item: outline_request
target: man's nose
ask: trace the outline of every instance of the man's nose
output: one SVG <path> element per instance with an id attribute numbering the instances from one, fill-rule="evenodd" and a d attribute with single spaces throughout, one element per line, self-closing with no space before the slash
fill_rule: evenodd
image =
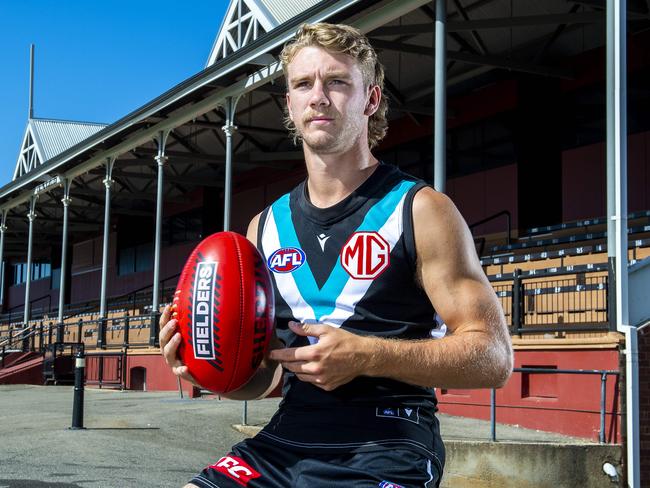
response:
<path id="1" fill-rule="evenodd" d="M 330 102 L 326 92 L 324 84 L 320 80 L 316 80 L 313 85 L 311 93 L 310 102 L 310 106 L 314 107 L 321 106 L 329 106 Z"/>

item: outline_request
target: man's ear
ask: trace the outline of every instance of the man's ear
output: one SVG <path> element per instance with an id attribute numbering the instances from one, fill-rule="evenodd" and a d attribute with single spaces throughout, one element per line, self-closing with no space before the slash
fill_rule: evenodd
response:
<path id="1" fill-rule="evenodd" d="M 290 96 L 288 92 L 285 95 L 285 101 L 287 106 L 287 110 L 291 121 L 294 121 L 293 113 L 292 113 L 290 101 Z"/>
<path id="2" fill-rule="evenodd" d="M 370 116 L 374 114 L 377 110 L 379 106 L 381 99 L 382 95 L 380 87 L 377 85 L 370 85 L 368 88 L 368 97 L 365 110 L 364 111 L 364 115 Z"/>

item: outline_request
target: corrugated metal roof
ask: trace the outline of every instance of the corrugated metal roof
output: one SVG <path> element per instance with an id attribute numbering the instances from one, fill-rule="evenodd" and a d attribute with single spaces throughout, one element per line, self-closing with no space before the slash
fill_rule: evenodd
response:
<path id="1" fill-rule="evenodd" d="M 47 161 L 96 133 L 107 126 L 106 124 L 45 119 L 31 119 L 30 122 L 36 142 L 44 159 L 43 164 Z"/>
<path id="2" fill-rule="evenodd" d="M 320 2 L 320 0 L 293 0 L 289 2 L 285 0 L 254 0 L 258 3 L 262 4 L 273 16 L 279 25 L 287 21 L 302 12 Z"/>

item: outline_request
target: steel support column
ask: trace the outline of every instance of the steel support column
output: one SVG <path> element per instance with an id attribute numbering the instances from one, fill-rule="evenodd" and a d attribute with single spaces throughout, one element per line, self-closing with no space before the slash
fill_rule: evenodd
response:
<path id="1" fill-rule="evenodd" d="M 231 97 L 227 97 L 224 102 L 225 118 L 225 124 L 222 128 L 226 136 L 226 157 L 225 176 L 224 199 L 224 207 L 223 228 L 225 232 L 230 230 L 232 183 L 232 137 L 237 128 L 234 124 L 234 117 L 237 104 L 241 95 L 234 99 Z M 243 401 L 243 422 L 246 426 L 247 418 L 247 401 Z"/>
<path id="2" fill-rule="evenodd" d="M 112 171 L 114 166 L 115 158 L 111 157 L 106 159 L 106 176 L 103 182 L 105 186 L 105 203 L 104 226 L 102 266 L 100 302 L 100 307 L 98 329 L 97 347 L 102 349 L 106 347 L 106 302 L 107 284 L 108 262 L 109 241 L 110 227 L 110 207 L 111 187 L 113 182 L 112 177 Z"/>
<path id="3" fill-rule="evenodd" d="M 617 327 L 617 296 L 616 291 L 617 287 L 616 264 L 616 232 L 617 228 L 616 221 L 616 197 L 617 193 L 615 173 L 616 169 L 616 149 L 615 138 L 617 137 L 615 120 L 616 100 L 617 95 L 615 87 L 615 67 L 616 53 L 613 2 L 608 0 L 606 16 L 606 159 L 607 213 L 608 217 L 607 224 L 608 281 L 608 318 L 610 330 L 615 331 Z M 627 214 L 623 217 L 627 219 Z"/>
<path id="4" fill-rule="evenodd" d="M 149 342 L 151 346 L 158 346 L 159 342 L 158 335 L 159 305 L 160 261 L 163 208 L 164 166 L 168 158 L 165 155 L 165 147 L 169 131 L 160 131 L 156 139 L 158 146 L 158 153 L 155 157 L 158 169 L 157 178 L 156 222 L 155 233 L 154 258 L 153 271 L 152 314 L 152 318 L 150 328 L 150 337 Z"/>
<path id="5" fill-rule="evenodd" d="M 618 0 L 607 0 L 607 62 L 606 75 L 607 87 L 606 91 L 607 161 L 607 208 L 608 216 L 607 239 L 610 274 L 616 278 L 610 285 L 610 290 L 615 291 L 616 300 L 615 305 L 619 305 L 619 295 L 621 302 L 627 302 L 627 274 L 619 271 L 626 271 L 628 262 L 627 249 L 627 133 L 625 34 L 625 6 L 621 7 Z M 624 310 L 610 309 L 616 324 L 627 323 L 627 305 Z M 618 8 L 623 8 L 617 17 Z"/>
<path id="6" fill-rule="evenodd" d="M 4 258 L 4 243 L 5 233 L 7 229 L 6 223 L 7 211 L 6 209 L 2 209 L 1 213 L 0 228 L 0 311 L 4 304 L 5 271 Z"/>
<path id="7" fill-rule="evenodd" d="M 29 203 L 29 210 L 27 217 L 29 222 L 28 239 L 27 264 L 25 290 L 24 313 L 23 324 L 26 328 L 29 321 L 30 315 L 30 295 L 31 273 L 32 258 L 33 236 L 33 223 L 36 217 L 35 207 L 37 196 L 31 196 Z"/>
<path id="8" fill-rule="evenodd" d="M 436 0 L 435 39 L 435 70 L 434 119 L 434 174 L 433 183 L 435 188 L 439 191 L 444 193 L 446 189 L 446 72 L 446 0 Z"/>
<path id="9" fill-rule="evenodd" d="M 223 227 L 224 231 L 230 230 L 232 183 L 232 137 L 237 128 L 234 124 L 234 117 L 239 97 L 234 98 L 228 97 L 224 100 L 225 120 L 225 124 L 222 128 L 226 136 L 226 156 L 225 177 L 224 200 L 224 210 Z"/>
<path id="10" fill-rule="evenodd" d="M 626 487 L 640 488 L 639 386 L 638 349 L 637 329 L 629 323 L 628 300 L 627 175 L 627 89 L 626 28 L 627 0 L 608 0 L 606 13 L 607 37 L 606 49 L 607 55 L 606 89 L 607 137 L 607 176 L 608 250 L 609 276 L 615 278 L 615 282 L 609 281 L 608 287 L 609 295 L 615 295 L 615 301 L 610 301 L 610 316 L 614 315 L 616 330 L 625 334 L 625 356 L 626 360 L 625 381 L 626 416 L 625 440 L 626 450 Z"/>
<path id="11" fill-rule="evenodd" d="M 68 208 L 71 201 L 69 197 L 70 185 L 71 181 L 66 177 L 63 181 L 63 196 L 61 200 L 63 207 L 63 221 L 62 238 L 61 261 L 61 266 L 59 290 L 58 315 L 57 325 L 56 342 L 63 342 L 64 335 L 63 314 L 65 303 L 66 283 L 67 275 L 66 271 L 67 267 L 68 230 Z"/>

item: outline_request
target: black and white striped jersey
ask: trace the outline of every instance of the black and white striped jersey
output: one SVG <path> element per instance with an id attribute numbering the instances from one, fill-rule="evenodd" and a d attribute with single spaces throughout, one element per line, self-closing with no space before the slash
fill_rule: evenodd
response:
<path id="1" fill-rule="evenodd" d="M 313 340 L 293 334 L 287 326 L 289 320 L 340 327 L 356 334 L 399 339 L 430 339 L 437 328 L 435 311 L 416 278 L 416 252 L 413 232 L 412 203 L 416 192 L 426 185 L 391 165 L 380 164 L 371 176 L 354 192 L 336 205 L 320 209 L 310 203 L 305 181 L 262 212 L 258 229 L 258 246 L 267 262 L 275 288 L 277 335 L 289 347 L 299 347 Z M 388 439 L 418 442 L 433 450 L 432 431 L 437 437 L 437 423 L 434 416 L 436 401 L 434 390 L 383 378 L 360 377 L 330 392 L 301 381 L 292 372 L 286 372 L 283 385 L 284 399 L 278 413 L 262 434 L 299 446 L 313 443 L 331 446 L 376 443 Z"/>

